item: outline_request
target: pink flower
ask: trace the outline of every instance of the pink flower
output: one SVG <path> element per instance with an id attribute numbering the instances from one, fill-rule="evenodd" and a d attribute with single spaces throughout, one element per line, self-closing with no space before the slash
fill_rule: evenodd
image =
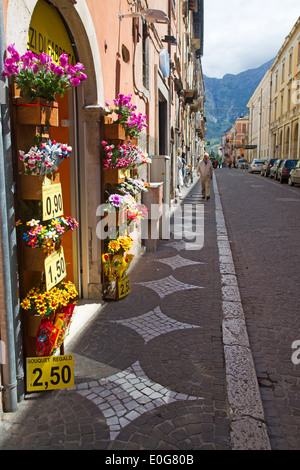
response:
<path id="1" fill-rule="evenodd" d="M 71 83 L 73 87 L 74 85 L 74 87 L 79 85 L 80 83 L 80 79 L 77 77 L 73 77 L 72 79 L 71 77 Z"/>
<path id="2" fill-rule="evenodd" d="M 42 52 L 39 56 L 39 60 L 42 65 L 44 65 L 48 63 L 52 62 L 52 61 L 51 57 L 46 54 Z"/>
<path id="3" fill-rule="evenodd" d="M 16 62 L 19 62 L 20 60 L 20 56 L 18 52 L 16 50 L 14 46 L 15 46 L 15 43 L 12 43 L 14 44 L 9 45 L 7 49 L 10 54 L 11 54 L 11 58 Z"/>
<path id="4" fill-rule="evenodd" d="M 84 65 L 82 63 L 78 62 L 77 64 L 76 62 L 75 69 L 77 72 L 82 72 L 80 71 L 84 70 Z"/>
<path id="5" fill-rule="evenodd" d="M 67 54 L 65 53 L 63 53 L 59 58 L 59 60 L 61 67 L 65 68 L 68 64 L 69 58 Z"/>
<path id="6" fill-rule="evenodd" d="M 57 66 L 54 71 L 54 72 L 56 76 L 61 77 L 64 73 L 64 71 L 62 67 L 58 66 Z"/>

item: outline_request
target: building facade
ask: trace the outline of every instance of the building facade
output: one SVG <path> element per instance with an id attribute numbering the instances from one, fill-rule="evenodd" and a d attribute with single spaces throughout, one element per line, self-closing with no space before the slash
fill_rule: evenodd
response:
<path id="1" fill-rule="evenodd" d="M 248 160 L 255 158 L 265 159 L 269 158 L 296 159 L 300 158 L 300 63 L 300 19 L 299 17 L 290 33 L 288 34 L 273 63 L 254 92 L 247 105 L 249 109 L 249 144 L 254 148 L 248 149 Z"/>
<path id="2" fill-rule="evenodd" d="M 277 158 L 300 158 L 300 140 L 299 136 L 300 114 L 300 102 L 299 98 L 300 80 L 300 16 L 286 39 L 276 57 L 274 62 L 270 69 L 272 85 L 271 94 L 271 105 L 270 128 L 271 137 L 270 152 L 270 156 Z"/>
<path id="3" fill-rule="evenodd" d="M 251 161 L 255 158 L 266 160 L 269 156 L 270 140 L 269 124 L 270 120 L 270 108 L 271 86 L 271 73 L 269 68 L 247 104 L 249 111 L 249 127 L 248 140 L 249 148 L 247 152 L 247 160 Z"/>
<path id="4" fill-rule="evenodd" d="M 203 0 L 121 0 L 117 2 L 86 0 L 3 0 L 1 15 L 1 61 L 5 55 L 5 50 L 11 43 L 22 54 L 29 49 L 38 54 L 43 52 L 57 58 L 61 51 L 67 50 L 70 60 L 83 64 L 87 79 L 79 87 L 68 92 L 64 98 L 57 98 L 59 109 L 59 125 L 49 131 L 52 140 L 69 144 L 72 148 L 72 157 L 62 164 L 61 177 L 65 213 L 71 214 L 79 223 L 79 229 L 70 235 L 64 247 L 69 279 L 75 284 L 81 298 L 88 299 L 100 298 L 102 293 L 101 253 L 102 241 L 96 232 L 100 219 L 99 208 L 104 201 L 103 170 L 100 149 L 105 133 L 108 105 L 121 94 L 131 97 L 137 113 L 147 116 L 147 126 L 139 136 L 137 145 L 152 158 L 152 163 L 141 167 L 139 176 L 149 182 L 161 181 L 164 185 L 164 203 L 171 206 L 177 186 L 177 148 L 182 148 L 186 153 L 188 162 L 192 162 L 195 155 L 204 151 L 204 90 L 201 60 L 203 53 Z M 18 166 L 18 153 L 20 149 L 27 151 L 31 145 L 25 125 L 20 127 L 17 122 L 14 104 L 16 89 L 11 80 L 2 77 L 1 97 L 2 143 L 0 150 L 2 179 L 5 183 L 1 213 L 1 230 L 0 283 L 4 298 L 0 297 L 0 339 L 5 343 L 8 360 L 2 368 L 3 398 L 5 412 L 15 409 L 16 397 L 22 396 L 22 384 L 24 380 L 22 349 L 23 334 L 22 313 L 19 305 L 21 297 L 35 281 L 33 276 L 22 268 L 19 261 L 19 240 L 14 226 L 20 211 L 17 198 L 19 185 Z M 140 229 L 136 228 L 131 234 L 135 242 L 134 254 L 142 254 L 144 247 Z M 18 10 L 18 23 L 14 20 Z M 9 390 L 6 384 L 13 384 Z"/>
<path id="5" fill-rule="evenodd" d="M 237 118 L 234 122 L 232 128 L 227 132 L 222 135 L 221 145 L 220 149 L 222 154 L 222 162 L 231 164 L 235 165 L 239 159 L 245 157 L 245 147 L 248 142 L 249 120 L 248 116 Z"/>

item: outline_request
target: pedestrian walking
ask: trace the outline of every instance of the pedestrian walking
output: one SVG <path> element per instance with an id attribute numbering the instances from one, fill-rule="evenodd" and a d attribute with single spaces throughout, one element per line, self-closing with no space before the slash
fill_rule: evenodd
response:
<path id="1" fill-rule="evenodd" d="M 179 197 L 181 197 L 181 189 L 180 189 L 183 185 L 183 176 L 182 172 L 183 166 L 182 157 L 181 159 L 182 152 L 181 148 L 178 148 L 177 152 L 178 158 L 177 164 L 178 172 L 178 180 L 177 184 L 178 192 Z"/>
<path id="2" fill-rule="evenodd" d="M 210 197 L 210 182 L 212 178 L 213 170 L 212 162 L 209 160 L 209 156 L 208 153 L 205 153 L 203 159 L 198 163 L 197 170 L 197 176 L 200 176 L 201 189 L 202 195 L 202 199 L 207 199 L 207 201 Z"/>
<path id="3" fill-rule="evenodd" d="M 184 179 L 186 169 L 185 168 L 187 163 L 185 158 L 185 154 L 183 151 L 182 154 L 181 158 L 183 166 L 182 171 L 183 181 Z"/>

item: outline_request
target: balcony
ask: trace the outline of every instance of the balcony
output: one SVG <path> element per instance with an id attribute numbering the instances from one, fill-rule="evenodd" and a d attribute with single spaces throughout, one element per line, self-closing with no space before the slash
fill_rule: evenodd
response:
<path id="1" fill-rule="evenodd" d="M 197 97 L 197 89 L 195 88 L 191 88 L 193 89 L 183 89 L 184 97 L 185 104 L 192 104 Z"/>

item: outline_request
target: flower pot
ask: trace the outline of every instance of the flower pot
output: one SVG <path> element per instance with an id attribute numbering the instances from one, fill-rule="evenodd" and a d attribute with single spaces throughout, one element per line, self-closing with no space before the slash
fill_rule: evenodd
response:
<path id="1" fill-rule="evenodd" d="M 130 169 L 130 177 L 133 178 L 137 178 L 138 174 L 138 168 L 133 168 L 135 169 Z"/>
<path id="2" fill-rule="evenodd" d="M 42 186 L 45 175 L 19 175 L 19 179 L 20 195 L 21 199 L 26 200 L 42 200 Z M 53 183 L 55 184 L 60 182 L 60 173 L 55 173 L 53 179 Z"/>
<path id="3" fill-rule="evenodd" d="M 118 123 L 113 123 L 109 124 L 105 124 L 104 127 L 104 131 L 105 137 L 106 139 L 117 140 L 124 140 L 126 139 L 125 130 L 123 125 Z"/>
<path id="4" fill-rule="evenodd" d="M 129 136 L 129 138 L 134 146 L 137 146 L 138 145 L 138 141 L 137 137 L 132 137 L 130 138 Z"/>
<path id="5" fill-rule="evenodd" d="M 126 177 L 130 176 L 130 170 L 120 169 L 104 169 L 104 183 L 115 184 L 119 184 L 125 181 Z"/>
<path id="6" fill-rule="evenodd" d="M 28 125 L 37 125 L 58 126 L 58 103 L 55 101 L 48 101 L 42 98 L 38 98 L 29 103 L 27 102 L 25 98 L 18 97 L 15 101 L 15 105 L 17 108 L 17 119 L 19 124 Z"/>
<path id="7" fill-rule="evenodd" d="M 43 272 L 44 270 L 44 262 L 49 253 L 45 252 L 43 248 L 39 248 L 39 247 L 32 248 L 28 246 L 23 246 L 22 255 L 23 253 L 23 269 L 25 270 Z"/>
<path id="8" fill-rule="evenodd" d="M 117 281 L 105 282 L 103 285 L 103 299 L 106 300 L 112 300 L 117 301 L 128 295 L 130 292 L 130 286 L 129 277 L 125 276 L 120 279 L 115 280 Z"/>

